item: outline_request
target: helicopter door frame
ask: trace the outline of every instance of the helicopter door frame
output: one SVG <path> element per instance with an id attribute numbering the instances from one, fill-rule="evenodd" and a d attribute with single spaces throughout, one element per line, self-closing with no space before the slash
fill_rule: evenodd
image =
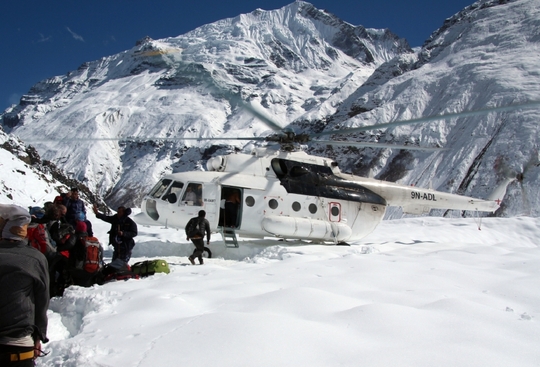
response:
<path id="1" fill-rule="evenodd" d="M 220 213 L 219 217 L 218 226 L 223 227 L 228 227 L 237 229 L 241 228 L 242 221 L 243 205 L 244 188 L 236 186 L 230 186 L 222 185 L 220 192 Z M 236 209 L 228 207 L 226 198 L 235 193 L 235 191 L 238 195 L 238 201 Z M 225 223 L 227 218 L 227 214 L 226 214 L 228 210 L 233 210 L 234 214 L 236 214 L 236 220 L 233 221 L 236 223 Z"/>
<path id="2" fill-rule="evenodd" d="M 341 222 L 342 216 L 342 210 L 341 203 L 337 202 L 329 202 L 328 204 L 329 212 L 328 211 L 330 223 L 331 222 Z"/>

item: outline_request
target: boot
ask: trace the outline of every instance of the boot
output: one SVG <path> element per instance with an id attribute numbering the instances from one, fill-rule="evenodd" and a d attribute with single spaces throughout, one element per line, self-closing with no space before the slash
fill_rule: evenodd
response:
<path id="1" fill-rule="evenodd" d="M 203 259 L 204 258 L 200 257 L 197 259 L 199 260 L 199 264 L 202 265 L 203 265 Z"/>
<path id="2" fill-rule="evenodd" d="M 195 262 L 193 257 L 192 256 L 188 257 L 188 258 L 192 265 L 195 265 Z"/>

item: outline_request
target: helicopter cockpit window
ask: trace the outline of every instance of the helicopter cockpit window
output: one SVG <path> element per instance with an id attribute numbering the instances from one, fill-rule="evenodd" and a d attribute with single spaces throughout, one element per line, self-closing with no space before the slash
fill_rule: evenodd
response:
<path id="1" fill-rule="evenodd" d="M 182 182 L 174 181 L 170 186 L 166 193 L 163 197 L 163 200 L 166 200 L 170 202 L 168 203 L 175 203 L 177 202 L 181 192 L 184 185 Z"/>
<path id="2" fill-rule="evenodd" d="M 203 202 L 202 184 L 192 183 L 190 183 L 187 187 L 183 197 L 181 201 L 187 205 L 202 206 Z"/>
<path id="3" fill-rule="evenodd" d="M 154 198 L 161 198 L 161 197 L 165 191 L 172 181 L 173 180 L 167 179 L 163 179 L 157 183 L 151 191 L 149 195 L 150 196 Z"/>

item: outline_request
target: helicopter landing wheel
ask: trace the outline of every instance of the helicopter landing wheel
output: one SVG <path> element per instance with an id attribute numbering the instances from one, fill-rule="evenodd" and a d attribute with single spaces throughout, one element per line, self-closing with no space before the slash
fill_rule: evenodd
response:
<path id="1" fill-rule="evenodd" d="M 203 253 L 203 258 L 211 258 L 212 256 L 211 250 L 207 247 L 205 245 Z"/>
<path id="2" fill-rule="evenodd" d="M 339 246 L 352 246 L 348 243 L 344 242 L 340 242 L 335 245 Z"/>

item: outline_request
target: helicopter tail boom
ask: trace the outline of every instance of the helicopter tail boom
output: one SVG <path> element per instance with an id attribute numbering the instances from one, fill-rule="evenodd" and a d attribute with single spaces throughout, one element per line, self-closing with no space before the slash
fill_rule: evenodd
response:
<path id="1" fill-rule="evenodd" d="M 427 214 L 432 209 L 462 210 L 492 212 L 496 211 L 500 207 L 501 200 L 489 199 L 485 200 L 427 189 L 420 188 L 413 186 L 407 186 L 399 185 L 388 182 L 371 180 L 372 181 L 365 180 L 362 185 L 385 198 L 389 206 L 398 206 L 402 207 L 405 213 L 418 215 L 423 214 Z M 494 192 L 498 195 L 502 192 L 499 186 Z"/>

